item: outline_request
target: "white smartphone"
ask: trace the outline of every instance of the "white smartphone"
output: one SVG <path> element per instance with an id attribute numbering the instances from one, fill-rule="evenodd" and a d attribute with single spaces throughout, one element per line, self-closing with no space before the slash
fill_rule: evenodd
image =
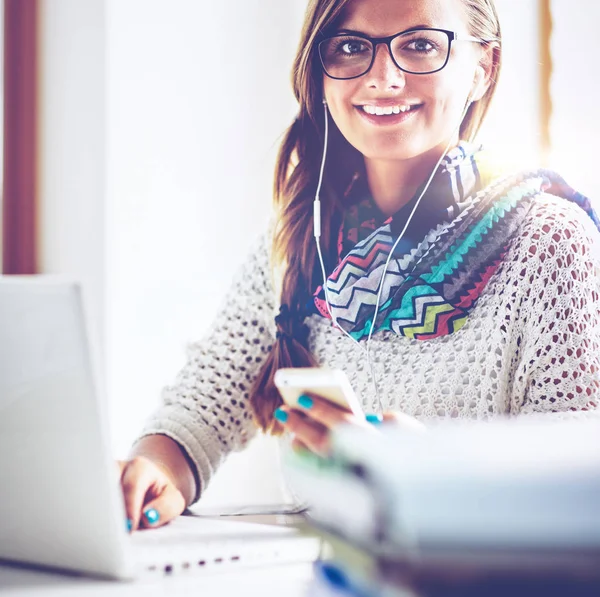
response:
<path id="1" fill-rule="evenodd" d="M 298 398 L 303 394 L 313 394 L 348 409 L 357 416 L 364 417 L 364 413 L 359 401 L 355 394 L 347 377 L 343 371 L 323 368 L 282 368 L 275 373 L 274 382 L 280 393 L 285 404 L 292 407 L 296 407 Z"/>

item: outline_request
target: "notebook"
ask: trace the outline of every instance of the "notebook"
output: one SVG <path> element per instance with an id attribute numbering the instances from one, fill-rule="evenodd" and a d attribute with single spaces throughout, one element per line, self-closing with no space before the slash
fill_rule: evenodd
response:
<path id="1" fill-rule="evenodd" d="M 310 518 L 316 526 L 372 556 L 397 565 L 440 571 L 463 570 L 576 574 L 600 578 L 600 411 L 587 411 L 569 420 L 554 419 L 553 414 L 488 421 L 447 421 L 430 424 L 426 433 L 412 433 L 398 426 L 384 426 L 378 434 L 364 434 L 350 426 L 337 429 L 332 437 L 332 457 L 326 461 L 304 454 L 287 454 L 288 477 L 310 505 Z"/>
<path id="2" fill-rule="evenodd" d="M 94 383 L 80 288 L 77 283 L 46 276 L 22 277 L 0 277 L 0 479 L 0 559 L 122 580 L 144 576 L 224 570 L 251 566 L 313 561 L 319 554 L 319 540 L 296 528 L 218 519 L 200 516 L 183 516 L 162 528 L 128 534 L 125 525 L 126 518 L 116 464 L 110 454 L 105 406 Z"/>

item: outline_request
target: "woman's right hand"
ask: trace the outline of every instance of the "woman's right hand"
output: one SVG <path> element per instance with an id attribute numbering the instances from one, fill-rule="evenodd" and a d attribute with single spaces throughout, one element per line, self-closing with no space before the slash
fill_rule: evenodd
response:
<path id="1" fill-rule="evenodd" d="M 154 528 L 164 525 L 180 515 L 186 509 L 186 502 L 183 495 L 176 486 L 168 471 L 147 457 L 137 456 L 129 460 L 123 461 L 117 461 L 120 469 L 122 490 L 123 492 L 127 517 L 127 527 L 132 531 L 144 528 Z"/>

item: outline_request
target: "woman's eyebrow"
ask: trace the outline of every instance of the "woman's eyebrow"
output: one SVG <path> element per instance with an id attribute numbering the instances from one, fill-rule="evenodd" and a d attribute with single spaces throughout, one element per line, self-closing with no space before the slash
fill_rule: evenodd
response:
<path id="1" fill-rule="evenodd" d="M 361 35 L 363 36 L 367 35 L 368 37 L 368 34 L 362 31 L 346 28 L 342 28 L 334 30 L 334 35 L 347 34 Z"/>
<path id="2" fill-rule="evenodd" d="M 351 34 L 377 38 L 378 37 L 388 37 L 384 36 L 373 35 L 366 32 L 354 29 L 344 27 L 337 29 L 334 33 L 334 35 L 347 34 Z M 416 24 L 406 28 L 398 30 L 396 33 L 398 33 L 415 29 L 422 29 L 435 28 L 435 25 L 422 23 L 420 24 Z"/>

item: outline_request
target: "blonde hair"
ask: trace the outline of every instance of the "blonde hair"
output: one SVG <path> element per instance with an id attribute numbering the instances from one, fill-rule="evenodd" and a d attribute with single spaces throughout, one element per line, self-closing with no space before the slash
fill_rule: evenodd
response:
<path id="1" fill-rule="evenodd" d="M 284 309 L 277 319 L 277 339 L 250 392 L 250 400 L 257 423 L 265 431 L 276 434 L 282 430 L 271 414 L 282 402 L 273 382 L 274 373 L 280 368 L 314 366 L 316 361 L 308 349 L 308 330 L 302 319 L 302 314 L 313 290 L 322 282 L 316 262 L 316 249 L 313 233 L 313 203 L 323 146 L 324 126 L 322 71 L 315 42 L 334 28 L 349 0 L 311 0 L 306 11 L 299 47 L 293 64 L 292 77 L 293 90 L 300 107 L 298 117 L 286 132 L 276 162 L 274 185 L 274 200 L 278 216 L 278 223 L 273 239 L 272 266 L 282 272 L 280 301 Z M 330 121 L 330 135 L 328 157 L 321 194 L 322 210 L 322 232 L 321 241 L 326 263 L 331 271 L 335 265 L 335 245 L 332 241 L 333 219 L 342 209 L 341 199 L 353 176 L 363 165 L 362 155 L 348 143 L 334 123 Z M 461 139 L 471 140 L 475 137 L 487 112 L 496 88 L 501 63 L 500 26 L 493 0 L 462 0 L 466 7 L 470 25 L 470 34 L 485 40 L 497 40 L 489 87 L 484 96 L 470 106 L 460 130 Z"/>

